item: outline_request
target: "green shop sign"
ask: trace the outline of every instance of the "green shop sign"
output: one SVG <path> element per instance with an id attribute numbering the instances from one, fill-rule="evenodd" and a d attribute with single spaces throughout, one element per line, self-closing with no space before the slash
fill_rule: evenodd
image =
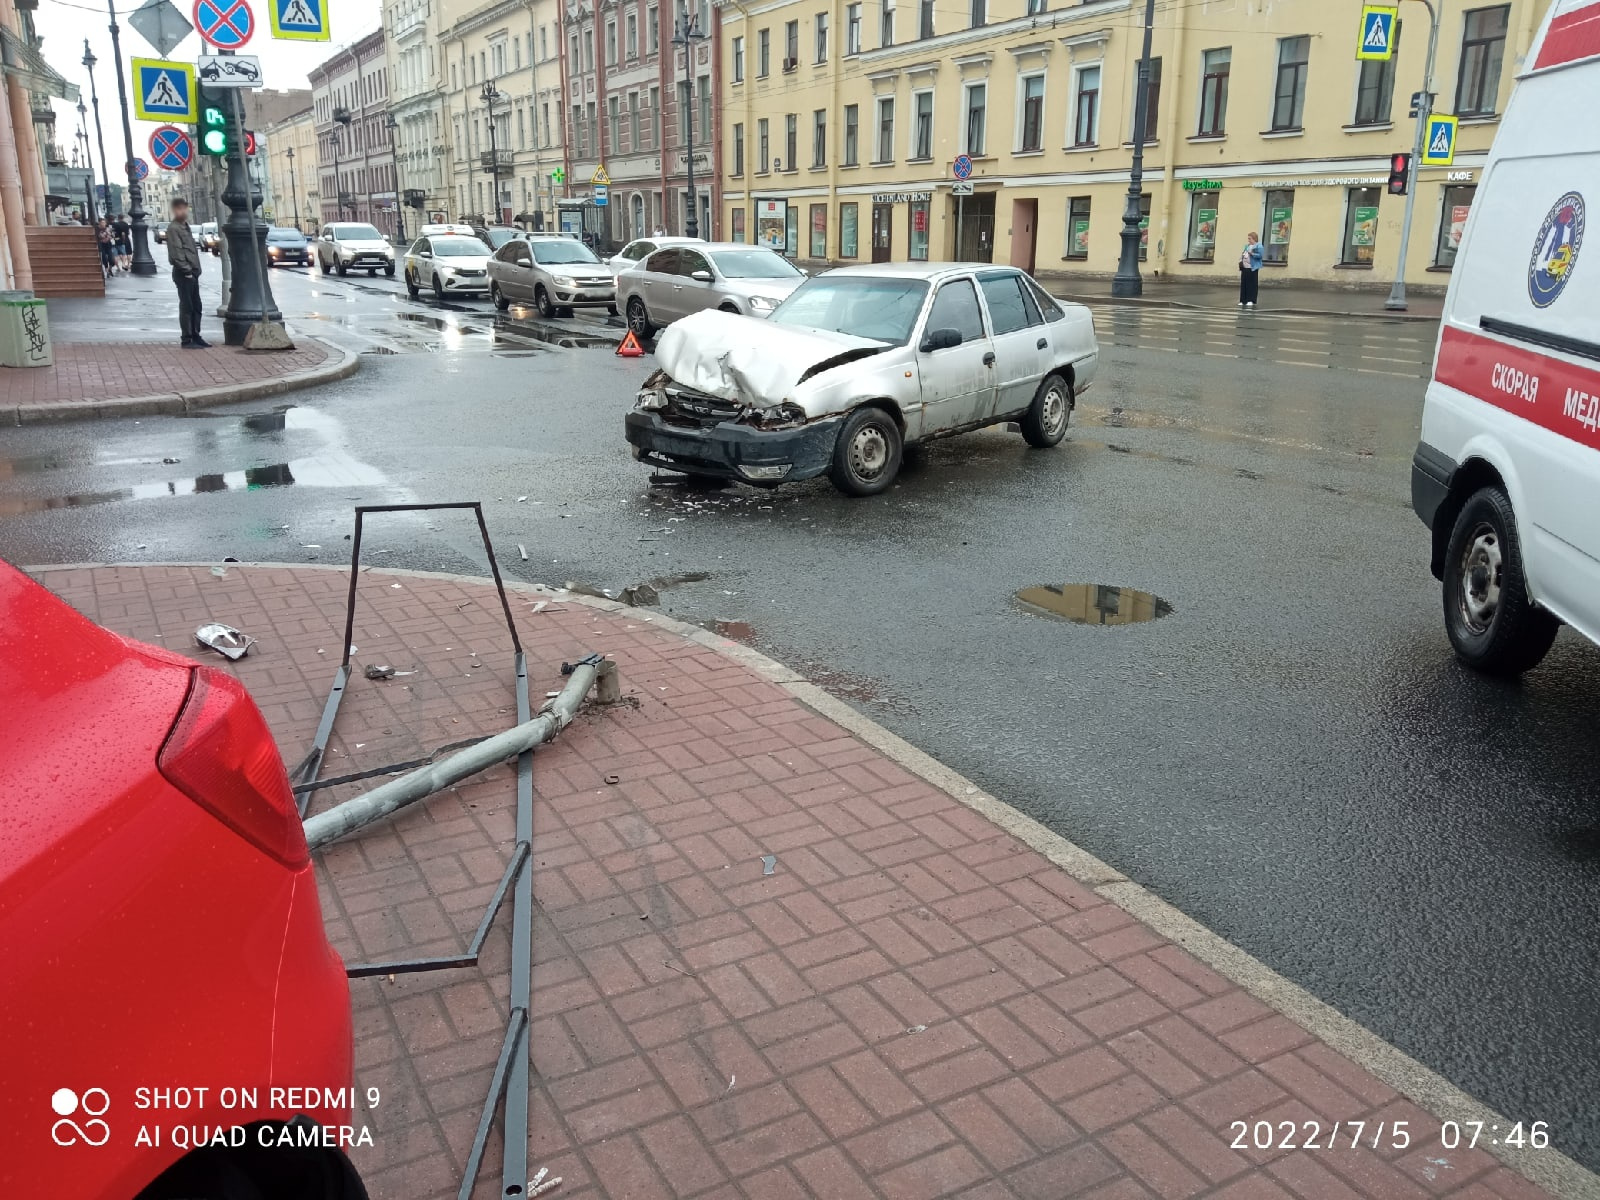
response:
<path id="1" fill-rule="evenodd" d="M 1204 192 L 1221 190 L 1223 185 L 1220 181 L 1197 180 L 1185 180 L 1182 184 L 1183 190 L 1190 192 Z"/>

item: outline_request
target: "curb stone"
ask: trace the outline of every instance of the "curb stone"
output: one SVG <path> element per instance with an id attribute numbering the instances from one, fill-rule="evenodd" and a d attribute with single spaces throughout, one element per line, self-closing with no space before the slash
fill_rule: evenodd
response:
<path id="1" fill-rule="evenodd" d="M 1089 295 L 1052 292 L 1057 298 L 1080 304 L 1112 304 L 1219 313 L 1236 311 L 1230 308 L 1160 297 L 1113 297 L 1109 295 Z M 1443 317 L 1417 313 L 1362 310 L 1355 311 L 1293 307 L 1282 308 L 1258 306 L 1255 314 L 1390 320 L 1439 323 Z"/>
<path id="2" fill-rule="evenodd" d="M 788 692 L 793 698 L 1038 852 L 1084 886 L 1192 954 L 1259 1000 L 1442 1121 L 1498 1123 L 1510 1127 L 1513 1122 L 1192 918 L 1082 848 L 1009 805 L 782 664 L 744 645 L 657 611 L 541 584 L 504 580 L 507 592 L 531 593 L 647 623 L 721 654 Z M 1500 1145 L 1477 1147 L 1553 1195 L 1574 1200 L 1600 1200 L 1600 1176 L 1556 1150 Z M 43 564 L 22 568 L 30 574 L 73 569 L 210 567 L 214 561 Z M 456 573 L 364 566 L 362 574 L 492 586 L 490 578 Z M 236 565 L 276 569 L 349 572 L 346 565 L 251 562 Z"/>
<path id="3" fill-rule="evenodd" d="M 328 357 L 315 367 L 281 377 L 147 396 L 75 401 L 53 404 L 25 404 L 6 410 L 14 425 L 67 421 L 90 418 L 107 419 L 127 416 L 170 415 L 196 411 L 217 404 L 248 402 L 346 378 L 360 369 L 359 354 L 316 337 L 297 335 L 298 341 L 315 343 L 328 351 Z"/>

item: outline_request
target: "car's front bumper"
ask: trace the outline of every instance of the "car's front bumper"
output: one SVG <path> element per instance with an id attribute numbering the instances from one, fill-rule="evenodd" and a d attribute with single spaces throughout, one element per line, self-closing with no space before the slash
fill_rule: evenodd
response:
<path id="1" fill-rule="evenodd" d="M 487 276 L 464 277 L 458 276 L 453 277 L 440 275 L 440 278 L 444 291 L 448 293 L 488 293 L 490 282 Z"/>
<path id="2" fill-rule="evenodd" d="M 766 485 L 805 479 L 825 473 L 830 464 L 842 417 L 827 417 L 793 429 L 766 431 L 728 421 L 700 429 L 665 422 L 658 411 L 636 409 L 626 414 L 625 433 L 637 460 L 660 468 Z"/>
<path id="3" fill-rule="evenodd" d="M 615 288 L 601 284 L 569 289 L 562 289 L 558 287 L 554 290 L 554 302 L 559 306 L 576 308 L 613 307 L 617 304 Z"/>

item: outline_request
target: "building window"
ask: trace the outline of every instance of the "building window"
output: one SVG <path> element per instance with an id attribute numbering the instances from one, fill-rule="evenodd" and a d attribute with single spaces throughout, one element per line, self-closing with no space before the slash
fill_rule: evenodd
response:
<path id="1" fill-rule="evenodd" d="M 1392 27 L 1391 38 L 1393 57 L 1386 61 L 1372 60 L 1360 62 L 1360 66 L 1354 124 L 1359 126 L 1372 125 L 1385 125 L 1391 122 L 1392 101 L 1402 22 L 1395 20 Z"/>
<path id="2" fill-rule="evenodd" d="M 770 30 L 763 29 L 758 32 L 758 55 L 757 74 L 758 78 L 766 78 L 770 72 Z"/>
<path id="3" fill-rule="evenodd" d="M 844 107 L 844 138 L 842 152 L 842 165 L 853 166 L 858 165 L 859 117 L 859 105 L 851 104 Z"/>
<path id="4" fill-rule="evenodd" d="M 745 209 L 741 207 L 734 207 L 730 211 L 732 232 L 731 239 L 735 242 L 746 242 L 746 230 Z"/>
<path id="5" fill-rule="evenodd" d="M 1191 205 L 1187 247 L 1185 257 L 1186 261 L 1213 262 L 1215 253 L 1219 193 L 1211 191 L 1189 193 Z"/>
<path id="6" fill-rule="evenodd" d="M 914 160 L 932 160 L 932 145 L 931 130 L 933 115 L 933 91 L 926 90 L 913 93 L 913 125 L 910 158 Z"/>
<path id="7" fill-rule="evenodd" d="M 1043 14 L 1047 9 L 1047 0 L 1026 0 L 1025 13 L 1030 16 Z"/>
<path id="8" fill-rule="evenodd" d="M 620 98 L 614 95 L 608 98 L 608 129 L 611 149 L 614 153 L 619 145 L 620 137 Z"/>
<path id="9" fill-rule="evenodd" d="M 825 11 L 814 16 L 814 50 L 815 54 L 814 63 L 819 64 L 827 63 L 828 55 L 828 15 Z"/>
<path id="10" fill-rule="evenodd" d="M 1024 153 L 1042 150 L 1042 135 L 1044 104 L 1045 78 L 1042 73 L 1023 77 L 1019 82 L 1021 112 L 1019 150 Z"/>
<path id="11" fill-rule="evenodd" d="M 732 42 L 732 60 L 733 82 L 738 83 L 744 81 L 744 37 L 733 37 Z"/>
<path id="12" fill-rule="evenodd" d="M 1101 68 L 1097 65 L 1080 68 L 1077 72 L 1072 145 L 1076 147 L 1095 146 L 1098 140 L 1099 97 L 1100 93 Z"/>
<path id="13" fill-rule="evenodd" d="M 1496 109 L 1508 25 L 1509 5 L 1470 11 L 1464 14 L 1463 38 L 1457 91 L 1456 114 L 1462 116 L 1491 116 Z"/>
<path id="14" fill-rule="evenodd" d="M 936 0 L 919 0 L 919 38 L 928 39 L 935 36 L 934 10 Z"/>
<path id="15" fill-rule="evenodd" d="M 1341 264 L 1349 266 L 1371 266 L 1374 258 L 1378 226 L 1380 189 L 1376 187 L 1348 188 L 1344 234 L 1341 250 Z"/>
<path id="16" fill-rule="evenodd" d="M 605 32 L 605 49 L 607 65 L 614 66 L 618 60 L 617 26 L 614 22 L 607 22 Z"/>
<path id="17" fill-rule="evenodd" d="M 569 70 L 575 74 L 580 70 L 579 34 L 574 30 L 569 36 Z M 452 76 L 454 76 L 454 66 L 452 66 Z M 454 78 L 451 84 L 454 88 Z"/>
<path id="18" fill-rule="evenodd" d="M 657 5 L 650 5 L 646 11 L 647 43 L 648 53 L 653 54 L 657 53 L 659 49 L 659 10 Z"/>
<path id="19" fill-rule="evenodd" d="M 987 0 L 969 0 L 969 27 L 976 28 L 984 26 L 987 22 Z"/>
<path id="20" fill-rule="evenodd" d="M 1442 189 L 1442 209 L 1434 263 L 1436 267 L 1453 268 L 1456 257 L 1476 188 L 1469 186 L 1448 186 Z"/>
<path id="21" fill-rule="evenodd" d="M 584 61 L 584 71 L 593 71 L 595 67 L 595 41 L 593 28 L 584 31 L 583 39 Z"/>
<path id="22" fill-rule="evenodd" d="M 757 123 L 758 159 L 758 172 L 765 175 L 770 170 L 769 122 L 767 118 L 760 118 Z"/>
<path id="23" fill-rule="evenodd" d="M 1066 259 L 1081 261 L 1087 260 L 1089 253 L 1089 238 L 1091 201 L 1090 197 L 1071 197 L 1069 202 L 1066 249 Z"/>
<path id="24" fill-rule="evenodd" d="M 1231 46 L 1205 51 L 1203 55 L 1203 72 L 1199 123 L 1197 137 L 1223 136 L 1225 132 L 1231 62 Z"/>
<path id="25" fill-rule="evenodd" d="M 857 203 L 841 203 L 839 212 L 840 242 L 839 254 L 841 258 L 856 258 L 858 254 L 858 233 L 859 209 Z"/>
<path id="26" fill-rule="evenodd" d="M 893 143 L 895 102 L 893 97 L 880 97 L 877 102 L 877 125 L 878 133 L 875 162 L 888 163 L 893 161 Z"/>
<path id="27" fill-rule="evenodd" d="M 880 15 L 880 47 L 891 47 L 894 43 L 894 27 L 895 9 L 894 0 L 882 0 Z"/>
<path id="28" fill-rule="evenodd" d="M 794 172 L 798 167 L 797 155 L 798 133 L 798 121 L 797 114 L 786 114 L 785 121 L 785 149 L 782 168 Z"/>
<path id="29" fill-rule="evenodd" d="M 1292 233 L 1294 197 L 1294 189 L 1271 189 L 1264 192 L 1263 228 L 1261 238 L 1263 249 L 1263 263 L 1286 265 Z"/>
<path id="30" fill-rule="evenodd" d="M 626 17 L 626 54 L 630 60 L 638 57 L 638 27 L 637 14 L 630 11 Z M 742 42 L 742 38 L 737 40 Z"/>
<path id="31" fill-rule="evenodd" d="M 846 5 L 846 37 L 845 54 L 850 55 L 860 54 L 861 49 L 861 3 L 857 2 Z"/>
<path id="32" fill-rule="evenodd" d="M 1280 39 L 1278 64 L 1271 129 L 1275 131 L 1299 130 L 1302 125 L 1310 43 L 1308 35 Z"/>
<path id="33" fill-rule="evenodd" d="M 813 119 L 813 155 L 812 168 L 820 168 L 826 166 L 826 109 L 814 110 Z"/>
<path id="34" fill-rule="evenodd" d="M 1146 119 L 1143 139 L 1147 144 L 1158 141 L 1162 59 L 1154 56 L 1150 61 L 1145 91 Z M 1130 118 L 1130 141 L 1136 132 L 1138 89 L 1137 67 L 1135 67 L 1134 98 Z"/>
<path id="35" fill-rule="evenodd" d="M 812 204 L 810 208 L 810 242 L 809 251 L 811 259 L 825 259 L 827 255 L 827 204 Z"/>
<path id="36" fill-rule="evenodd" d="M 709 75 L 701 75 L 698 80 L 698 91 L 700 130 L 700 140 L 709 145 L 712 135 L 712 104 L 711 81 Z"/>
<path id="37" fill-rule="evenodd" d="M 981 157 L 985 154 L 986 136 L 986 84 L 967 84 L 965 92 L 964 150 L 970 156 Z"/>
<path id="38" fill-rule="evenodd" d="M 677 84 L 679 135 L 680 144 L 686 144 L 691 136 L 690 128 L 693 111 L 693 96 L 690 81 L 680 80 Z"/>
<path id="39" fill-rule="evenodd" d="M 908 260 L 913 261 L 928 261 L 929 254 L 930 200 L 916 200 L 909 204 L 909 228 Z"/>
<path id="40" fill-rule="evenodd" d="M 785 44 L 783 70 L 787 72 L 793 70 L 798 63 L 799 25 L 798 20 L 793 20 L 786 23 L 785 30 Z"/>
<path id="41" fill-rule="evenodd" d="M 734 123 L 732 127 L 732 150 L 733 164 L 732 175 L 736 177 L 742 177 L 744 173 L 744 127 L 742 123 Z"/>

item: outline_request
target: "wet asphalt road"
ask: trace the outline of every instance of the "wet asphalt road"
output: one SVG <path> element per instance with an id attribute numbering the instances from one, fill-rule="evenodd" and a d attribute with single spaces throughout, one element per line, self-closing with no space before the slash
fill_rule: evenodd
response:
<path id="1" fill-rule="evenodd" d="M 609 587 L 696 570 L 710 578 L 663 591 L 664 608 L 743 638 L 815 678 L 908 739 L 1107 861 L 1513 1119 L 1549 1121 L 1556 1148 L 1599 1168 L 1600 978 L 1599 650 L 1564 631 L 1546 664 L 1517 685 L 1484 680 L 1459 669 L 1447 649 L 1424 531 L 1408 508 L 1408 473 L 1434 328 L 1426 324 L 1102 308 L 1103 373 L 1056 451 L 1030 451 L 1017 434 L 993 429 L 933 446 L 884 498 L 849 502 L 818 480 L 773 492 L 655 487 L 621 440 L 621 418 L 649 365 L 596 350 L 556 349 L 494 325 L 487 304 L 409 304 L 387 280 L 336 281 L 276 275 L 278 299 L 299 325 L 370 353 L 360 374 L 290 408 L 0 430 L 0 553 L 15 561 L 342 560 L 352 504 L 482 499 L 503 567 L 513 577 Z M 474 531 L 461 516 L 394 516 L 368 526 L 368 562 L 483 573 Z M 1016 590 L 1055 584 L 1123 585 L 1157 595 L 1172 612 L 1149 624 L 1094 628 L 1040 615 L 1015 601 Z"/>

